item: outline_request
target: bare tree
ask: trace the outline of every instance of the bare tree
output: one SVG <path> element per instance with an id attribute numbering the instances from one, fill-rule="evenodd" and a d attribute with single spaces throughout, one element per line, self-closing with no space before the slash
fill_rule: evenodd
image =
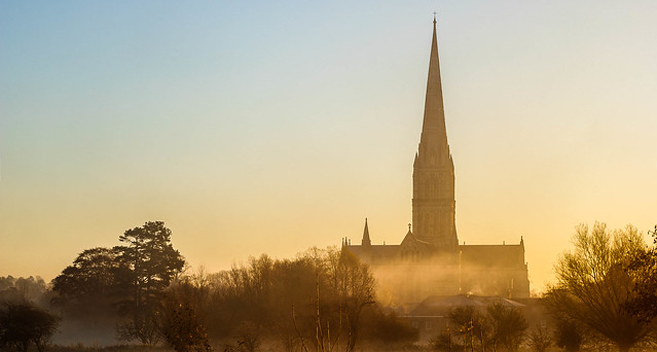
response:
<path id="1" fill-rule="evenodd" d="M 213 350 L 209 343 L 207 334 L 202 315 L 207 306 L 209 289 L 204 275 L 201 270 L 198 275 L 193 277 L 189 276 L 176 281 L 165 291 L 165 296 L 162 303 L 162 316 L 161 329 L 166 342 L 178 352 L 209 352 Z"/>
<path id="2" fill-rule="evenodd" d="M 534 328 L 529 334 L 529 344 L 533 349 L 534 351 L 539 352 L 545 352 L 552 344 L 552 338 L 550 333 L 546 325 L 541 325 Z"/>
<path id="3" fill-rule="evenodd" d="M 374 280 L 368 266 L 362 263 L 352 253 L 333 247 L 325 249 L 312 248 L 293 260 L 273 260 L 265 255 L 250 259 L 246 265 L 236 265 L 230 270 L 213 276 L 205 320 L 209 334 L 217 337 L 230 338 L 241 334 L 238 328 L 243 321 L 252 322 L 263 341 L 272 342 L 287 350 L 313 350 L 327 352 L 341 350 L 352 351 L 359 341 L 375 335 L 363 320 L 363 314 L 370 311 L 369 307 L 374 308 Z M 237 338 L 243 342 L 238 348 L 247 348 L 249 339 Z M 406 339 L 407 333 L 394 335 Z"/>
<path id="4" fill-rule="evenodd" d="M 596 223 L 591 232 L 586 225 L 579 225 L 573 239 L 575 247 L 574 251 L 564 253 L 555 267 L 558 282 L 548 290 L 545 299 L 548 309 L 559 319 L 579 326 L 610 341 L 622 352 L 627 351 L 645 338 L 652 328 L 650 324 L 636 318 L 624 305 L 635 296 L 633 289 L 635 282 L 626 269 L 628 262 L 645 252 L 644 243 L 635 227 L 629 226 L 624 230 L 608 231 L 604 223 Z"/>
<path id="5" fill-rule="evenodd" d="M 472 350 L 474 350 L 477 343 L 481 346 L 484 346 L 487 338 L 486 334 L 488 329 L 487 325 L 488 323 L 485 316 L 473 306 L 458 306 L 451 309 L 448 316 L 451 322 L 455 326 L 456 330 L 459 334 L 463 347 Z M 455 341 L 450 341 L 451 343 L 455 343 Z"/>
<path id="6" fill-rule="evenodd" d="M 518 351 L 528 325 L 523 315 L 517 308 L 504 306 L 502 303 L 493 303 L 486 308 L 490 319 L 492 351 L 496 351 L 500 349 L 512 352 Z"/>
<path id="7" fill-rule="evenodd" d="M 347 336 L 347 342 L 346 351 L 350 352 L 354 349 L 359 336 L 361 325 L 360 317 L 364 308 L 375 303 L 374 296 L 375 281 L 367 264 L 361 263 L 359 259 L 346 249 L 341 251 L 336 272 L 335 282 L 337 283 L 337 295 L 339 298 L 339 307 L 342 312 L 344 317 Z"/>

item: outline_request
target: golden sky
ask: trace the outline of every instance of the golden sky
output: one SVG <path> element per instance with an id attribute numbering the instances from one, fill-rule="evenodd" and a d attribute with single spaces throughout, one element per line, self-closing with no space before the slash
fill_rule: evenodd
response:
<path id="1" fill-rule="evenodd" d="M 652 1 L 515 1 L 404 2 L 382 1 L 311 3 L 299 1 L 265 2 L 131 2 L 91 3 L 83 1 L 22 3 L 2 0 L 0 4 L 0 252 L 0 275 L 55 277 L 82 249 L 117 245 L 121 232 L 150 220 L 163 220 L 173 231 L 173 243 L 193 265 L 216 271 L 262 253 L 287 258 L 311 246 L 339 245 L 343 236 L 359 243 L 366 216 L 373 243 L 399 244 L 411 219 L 411 170 L 420 132 L 430 48 L 432 11 L 438 11 L 438 36 L 448 137 L 455 164 L 458 237 L 468 244 L 516 243 L 524 236 L 532 288 L 540 291 L 552 277 L 552 267 L 559 253 L 569 248 L 575 225 L 603 220 L 613 229 L 632 223 L 644 233 L 657 223 L 657 48 L 656 3 Z"/>

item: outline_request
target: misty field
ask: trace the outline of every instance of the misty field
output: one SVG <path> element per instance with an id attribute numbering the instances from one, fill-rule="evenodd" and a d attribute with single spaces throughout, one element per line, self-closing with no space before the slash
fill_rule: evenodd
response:
<path id="1" fill-rule="evenodd" d="M 184 271 L 184 259 L 171 243 L 171 231 L 161 222 L 148 222 L 143 226 L 129 229 L 119 238 L 122 246 L 86 249 L 49 285 L 39 278 L 0 277 L 0 348 L 7 351 L 129 351 L 224 352 L 431 351 L 545 352 L 550 351 L 653 351 L 657 330 L 655 288 L 657 284 L 657 251 L 642 244 L 635 227 L 610 231 L 601 222 L 592 227 L 579 226 L 573 238 L 575 249 L 564 254 L 555 265 L 558 282 L 540 297 L 520 298 L 463 294 L 448 296 L 431 296 L 419 303 L 406 306 L 378 298 L 376 282 L 368 265 L 362 262 L 346 248 L 312 248 L 291 259 L 273 259 L 264 254 L 220 273 Z M 657 237 L 657 228 L 650 233 Z"/>

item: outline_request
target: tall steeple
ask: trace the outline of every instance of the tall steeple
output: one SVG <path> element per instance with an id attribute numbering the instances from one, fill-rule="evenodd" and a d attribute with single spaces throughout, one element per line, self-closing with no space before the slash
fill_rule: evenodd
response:
<path id="1" fill-rule="evenodd" d="M 436 20 L 434 16 L 433 27 L 433 34 L 431 48 L 427 87 L 425 101 L 425 105 L 422 134 L 423 135 L 427 134 L 429 131 L 434 132 L 432 137 L 440 137 L 436 142 L 442 147 L 448 148 L 445 124 L 442 90 L 437 41 L 436 28 Z"/>
<path id="2" fill-rule="evenodd" d="M 454 167 L 447 140 L 441 82 L 436 30 L 436 21 L 434 17 L 433 26 L 433 34 L 430 57 L 423 123 L 418 152 L 415 157 L 413 168 L 413 233 L 417 239 L 429 243 L 439 252 L 457 252 L 458 242 L 455 225 L 455 216 Z"/>

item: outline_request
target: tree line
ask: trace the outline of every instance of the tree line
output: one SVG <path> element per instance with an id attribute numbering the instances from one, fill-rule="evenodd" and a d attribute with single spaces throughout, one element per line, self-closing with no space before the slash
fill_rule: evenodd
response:
<path id="1" fill-rule="evenodd" d="M 652 246 L 646 246 L 641 234 L 635 227 L 628 225 L 625 229 L 609 230 L 604 223 L 596 223 L 592 228 L 583 224 L 577 227 L 572 239 L 574 250 L 563 253 L 555 265 L 556 282 L 550 286 L 537 302 L 546 310 L 541 322 L 529 330 L 525 317 L 517 310 L 495 303 L 482 309 L 471 306 L 454 307 L 446 314 L 451 326 L 442 331 L 430 341 L 430 348 L 439 351 L 518 351 L 521 345 L 538 352 L 544 352 L 553 347 L 569 352 L 584 350 L 606 350 L 610 348 L 623 352 L 636 348 L 654 348 L 657 344 L 657 227 L 647 232 L 653 236 Z"/>
<path id="2" fill-rule="evenodd" d="M 99 247 L 84 250 L 48 286 L 41 278 L 0 278 L 0 347 L 26 352 L 31 345 L 42 351 L 60 323 L 77 320 L 112 331 L 118 340 L 152 345 L 164 342 L 179 352 L 220 350 L 252 352 L 267 346 L 286 351 L 352 351 L 367 344 L 386 348 L 411 344 L 418 340 L 418 331 L 391 309 L 378 305 L 375 295 L 376 283 L 369 268 L 348 251 L 332 247 L 324 249 L 312 248 L 294 258 L 277 260 L 263 255 L 219 273 L 191 272 L 181 254 L 172 246 L 171 231 L 161 222 L 147 222 L 142 226 L 127 230 L 119 238 L 120 245 L 110 248 Z M 429 348 L 446 351 L 516 351 L 521 344 L 540 352 L 552 346 L 575 352 L 586 346 L 612 345 L 622 352 L 654 342 L 657 334 L 657 229 L 651 231 L 655 242 L 648 248 L 635 227 L 611 231 L 597 222 L 592 229 L 581 224 L 573 237 L 574 249 L 563 254 L 555 265 L 556 281 L 539 300 L 549 314 L 547 322 L 527 333 L 528 324 L 519 310 L 495 304 L 478 311 L 470 307 L 456 307 L 447 314 L 453 329 L 433 337 Z"/>
<path id="3" fill-rule="evenodd" d="M 433 350 L 446 352 L 453 351 L 517 351 L 524 340 L 528 324 L 522 312 L 518 308 L 507 306 L 500 301 L 489 304 L 483 310 L 471 305 L 454 307 L 447 313 L 452 329 L 448 328 L 443 330 L 430 341 L 430 346 Z"/>
<path id="4" fill-rule="evenodd" d="M 247 263 L 219 273 L 190 272 L 182 255 L 171 244 L 171 231 L 161 222 L 147 222 L 142 226 L 127 230 L 119 239 L 120 245 L 110 248 L 99 247 L 84 250 L 52 282 L 51 307 L 66 320 L 88 321 L 90 326 L 102 326 L 114 330 L 117 340 L 126 342 L 135 341 L 149 346 L 164 342 L 180 351 L 207 351 L 218 345 L 225 350 L 254 351 L 263 343 L 274 344 L 287 351 L 331 351 L 336 350 L 353 351 L 360 341 L 386 343 L 415 341 L 418 332 L 394 314 L 379 306 L 374 299 L 375 281 L 368 267 L 349 252 L 332 247 L 324 249 L 312 248 L 293 259 L 275 260 L 265 255 L 249 259 Z"/>

